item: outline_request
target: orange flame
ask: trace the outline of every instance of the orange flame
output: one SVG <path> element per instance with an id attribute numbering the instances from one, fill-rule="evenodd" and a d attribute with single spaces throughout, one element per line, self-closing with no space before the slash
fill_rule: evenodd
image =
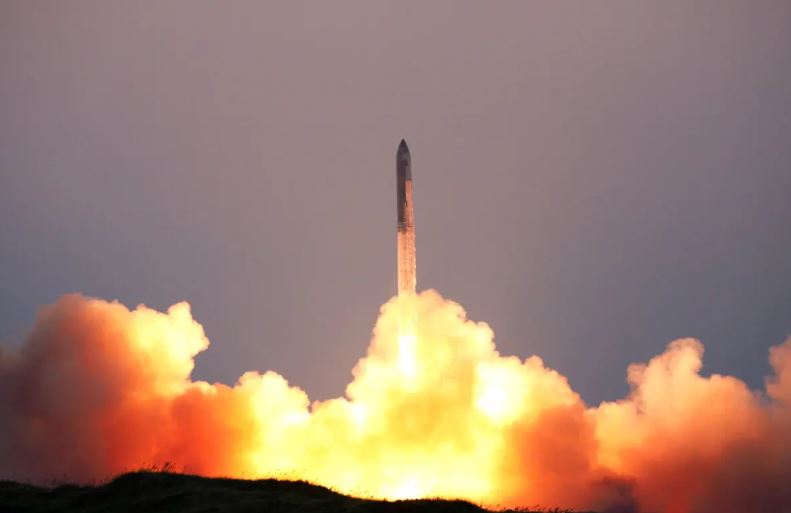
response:
<path id="1" fill-rule="evenodd" d="M 142 306 L 131 311 L 119 304 L 72 295 L 43 310 L 21 352 L 0 351 L 0 477 L 51 479 L 65 475 L 74 480 L 96 479 L 135 468 L 170 463 L 191 473 L 248 477 L 272 476 L 305 479 L 354 495 L 394 499 L 438 496 L 506 506 L 543 505 L 615 511 L 652 511 L 669 513 L 779 511 L 791 504 L 791 413 L 791 340 L 771 351 L 774 373 L 763 396 L 731 376 L 700 376 L 702 345 L 693 339 L 673 342 L 664 354 L 628 370 L 632 393 L 622 400 L 587 408 L 565 379 L 535 356 L 525 359 L 499 356 L 488 324 L 470 322 L 462 308 L 431 290 L 418 295 L 394 298 L 382 307 L 367 355 L 357 363 L 344 397 L 311 403 L 305 393 L 274 372 L 244 374 L 233 387 L 190 380 L 194 357 L 210 345 L 185 302 L 160 313 Z"/>

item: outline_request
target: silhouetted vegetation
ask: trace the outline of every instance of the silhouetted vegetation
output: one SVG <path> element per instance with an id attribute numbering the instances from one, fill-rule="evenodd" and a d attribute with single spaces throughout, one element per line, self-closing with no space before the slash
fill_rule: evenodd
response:
<path id="1" fill-rule="evenodd" d="M 337 512 L 354 513 L 371 512 L 394 513 L 421 512 L 460 513 L 480 513 L 486 511 L 468 502 L 432 499 L 397 501 L 380 501 L 347 497 L 323 487 L 299 481 L 263 480 L 245 480 L 203 477 L 165 472 L 141 471 L 122 475 L 102 485 L 92 486 L 81 486 L 69 484 L 48 488 L 7 481 L 0 481 L 0 511 L 16 513 L 121 513 L 125 512 L 212 513 L 251 513 L 256 512 L 279 513 L 333 513 Z M 543 511 L 562 513 L 566 510 L 552 509 Z M 534 510 L 520 510 L 521 513 L 528 513 Z"/>

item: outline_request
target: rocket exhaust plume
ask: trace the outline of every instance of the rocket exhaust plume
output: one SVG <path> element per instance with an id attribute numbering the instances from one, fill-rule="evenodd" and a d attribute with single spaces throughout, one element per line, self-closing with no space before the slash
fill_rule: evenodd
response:
<path id="1" fill-rule="evenodd" d="M 188 303 L 179 303 L 162 312 L 71 294 L 42 309 L 20 350 L 0 349 L 0 477 L 47 483 L 55 479 L 90 481 L 137 468 L 165 465 L 206 476 L 277 477 L 308 480 L 357 496 L 393 499 L 427 497 L 460 498 L 491 506 L 542 506 L 615 513 L 772 513 L 791 510 L 791 339 L 771 350 L 769 358 L 773 371 L 760 392 L 731 376 L 700 374 L 704 346 L 693 338 L 672 342 L 660 356 L 628 368 L 629 395 L 619 400 L 588 407 L 561 374 L 547 367 L 539 357 L 502 356 L 496 350 L 493 331 L 486 323 L 469 321 L 462 307 L 431 289 L 415 294 L 414 225 L 409 154 L 404 142 L 396 157 L 399 181 L 399 294 L 382 306 L 366 355 L 353 367 L 353 377 L 343 397 L 311 403 L 307 394 L 273 371 L 244 373 L 233 386 L 191 379 L 195 356 L 210 346 L 201 326 L 192 317 Z"/>

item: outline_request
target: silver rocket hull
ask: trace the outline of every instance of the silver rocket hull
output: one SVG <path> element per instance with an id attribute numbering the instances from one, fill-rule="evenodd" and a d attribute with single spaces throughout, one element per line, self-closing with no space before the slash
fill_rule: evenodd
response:
<path id="1" fill-rule="evenodd" d="M 413 206 L 413 192 L 411 168 L 411 157 L 407 143 L 403 139 L 398 148 L 396 157 L 398 230 L 397 234 L 398 284 L 398 296 L 410 294 L 414 296 L 416 289 L 416 268 L 414 215 Z"/>

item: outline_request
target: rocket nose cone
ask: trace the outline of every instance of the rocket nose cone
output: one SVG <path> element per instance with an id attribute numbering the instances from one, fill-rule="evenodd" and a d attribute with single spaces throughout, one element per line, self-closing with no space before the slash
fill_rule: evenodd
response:
<path id="1" fill-rule="evenodd" d="M 411 180 L 411 157 L 410 152 L 405 140 L 403 138 L 399 145 L 396 156 L 396 169 L 399 179 L 404 180 Z"/>

